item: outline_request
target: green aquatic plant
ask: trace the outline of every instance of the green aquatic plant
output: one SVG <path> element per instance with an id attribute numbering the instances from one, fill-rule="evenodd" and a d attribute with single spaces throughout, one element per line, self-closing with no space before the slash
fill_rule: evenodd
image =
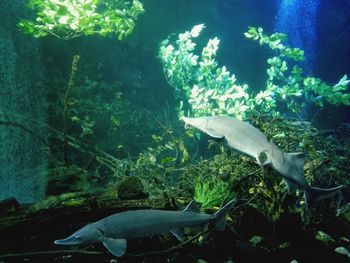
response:
<path id="1" fill-rule="evenodd" d="M 323 107 L 325 102 L 336 105 L 350 105 L 350 94 L 346 92 L 349 82 L 345 74 L 336 85 L 330 85 L 318 78 L 303 75 L 303 69 L 295 63 L 304 61 L 304 51 L 298 48 L 292 48 L 285 44 L 287 36 L 281 33 L 275 33 L 269 36 L 264 33 L 262 28 L 250 27 L 245 34 L 247 38 L 257 41 L 262 45 L 268 45 L 274 52 L 274 56 L 268 59 L 267 79 L 265 89 L 255 92 L 249 90 L 246 84 L 238 85 L 234 74 L 230 73 L 224 65 L 220 67 L 215 59 L 220 40 L 216 38 L 210 39 L 199 55 L 195 53 L 196 44 L 193 39 L 198 37 L 204 27 L 204 23 L 193 27 L 192 30 L 178 35 L 178 39 L 174 41 L 169 38 L 163 41 L 160 47 L 159 56 L 162 62 L 165 75 L 170 85 L 174 87 L 176 97 L 180 102 L 179 113 L 182 117 L 185 113 L 195 117 L 221 114 L 226 115 L 232 115 L 243 120 L 249 113 L 267 113 L 277 116 L 287 109 L 296 113 L 302 110 L 307 102 L 311 102 Z"/>
<path id="2" fill-rule="evenodd" d="M 194 116 L 210 115 L 217 114 L 227 114 L 234 115 L 238 117 L 244 117 L 246 112 L 250 107 L 251 100 L 247 91 L 248 86 L 246 84 L 238 85 L 235 76 L 228 71 L 225 66 L 219 67 L 215 58 L 220 40 L 217 38 L 210 39 L 207 44 L 202 50 L 200 55 L 195 54 L 196 43 L 192 40 L 198 37 L 204 27 L 204 23 L 193 27 L 192 30 L 178 35 L 178 39 L 172 43 L 170 38 L 163 41 L 160 47 L 159 56 L 163 64 L 164 73 L 170 85 L 174 87 L 176 97 L 180 102 L 179 115 L 183 116 L 186 110 L 190 110 Z"/>
<path id="3" fill-rule="evenodd" d="M 346 74 L 341 78 L 338 83 L 334 85 L 330 85 L 318 78 L 308 76 L 304 76 L 302 68 L 295 63 L 305 60 L 304 51 L 298 48 L 292 48 L 285 43 L 287 39 L 287 35 L 282 33 L 274 33 L 271 35 L 266 35 L 261 27 L 249 27 L 248 31 L 243 34 L 248 38 L 259 42 L 260 45 L 267 45 L 270 49 L 274 51 L 274 56 L 266 60 L 269 66 L 267 70 L 266 92 L 273 94 L 273 99 L 280 103 L 286 104 L 288 109 L 294 112 L 299 112 L 305 105 L 305 103 L 310 102 L 322 107 L 327 103 L 335 105 L 350 105 L 350 94 L 347 92 L 349 81 Z M 276 114 L 277 109 L 274 109 Z"/>
<path id="4" fill-rule="evenodd" d="M 48 35 L 52 35 L 65 40 L 74 38 L 83 35 L 91 35 L 95 34 L 105 36 L 109 34 L 115 34 L 120 40 L 131 33 L 135 25 L 135 23 L 139 15 L 144 12 L 142 3 L 138 0 L 132 0 L 128 1 L 120 0 L 113 1 L 109 0 L 105 1 L 95 0 L 29 0 L 28 7 L 36 12 L 37 16 L 35 20 L 22 19 L 18 24 L 19 28 L 23 31 L 36 37 L 43 37 Z"/>
<path id="5" fill-rule="evenodd" d="M 228 183 L 223 181 L 215 175 L 210 177 L 203 180 L 203 178 L 198 178 L 194 185 L 194 198 L 196 202 L 200 203 L 203 208 L 212 208 L 216 206 L 220 206 L 227 198 L 230 194 L 230 187 Z"/>

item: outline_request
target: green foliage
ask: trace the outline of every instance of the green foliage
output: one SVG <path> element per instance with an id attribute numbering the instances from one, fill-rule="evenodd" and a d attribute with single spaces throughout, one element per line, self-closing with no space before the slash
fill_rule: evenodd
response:
<path id="1" fill-rule="evenodd" d="M 228 183 L 223 181 L 215 175 L 204 179 L 202 178 L 198 178 L 194 186 L 194 198 L 196 202 L 200 203 L 203 208 L 212 208 L 216 206 L 220 206 L 227 198 L 230 193 L 230 187 Z"/>
<path id="2" fill-rule="evenodd" d="M 268 78 L 266 82 L 266 89 L 270 94 L 274 94 L 274 100 L 287 105 L 288 109 L 294 112 L 298 112 L 302 109 L 306 102 L 312 102 L 323 108 L 325 102 L 335 105 L 350 105 L 350 94 L 346 92 L 349 82 L 345 74 L 336 85 L 330 85 L 322 81 L 321 79 L 308 76 L 303 76 L 303 72 L 302 68 L 294 63 L 304 60 L 304 51 L 297 48 L 292 48 L 285 44 L 287 36 L 281 33 L 275 33 L 269 36 L 264 33 L 262 28 L 249 27 L 248 31 L 244 35 L 248 38 L 259 42 L 260 45 L 268 45 L 274 52 L 274 56 L 267 60 L 269 67 L 267 71 Z M 277 109 L 273 109 L 277 113 Z"/>
<path id="3" fill-rule="evenodd" d="M 167 80 L 174 87 L 176 97 L 180 102 L 179 116 L 183 116 L 188 109 L 192 116 L 203 116 L 220 114 L 227 115 L 233 115 L 237 118 L 245 119 L 249 113 L 269 113 L 276 116 L 287 109 L 298 113 L 308 101 L 323 107 L 325 102 L 336 105 L 350 105 L 350 94 L 346 92 L 349 82 L 346 75 L 335 85 L 330 85 L 317 78 L 304 76 L 302 68 L 295 63 L 304 60 L 304 53 L 301 49 L 289 47 L 285 43 L 287 36 L 281 33 L 275 33 L 269 36 L 264 33 L 262 28 L 249 27 L 246 37 L 259 42 L 262 45 L 268 45 L 270 49 L 274 51 L 274 56 L 268 59 L 267 79 L 265 89 L 258 92 L 249 91 L 247 84 L 237 85 L 235 76 L 228 71 L 225 66 L 219 67 L 215 58 L 220 40 L 216 38 L 210 39 L 199 56 L 195 54 L 196 43 L 192 40 L 198 37 L 205 25 L 201 24 L 194 27 L 189 31 L 179 35 L 177 41 L 164 40 L 161 44 L 159 54 Z"/>
<path id="4" fill-rule="evenodd" d="M 188 104 L 190 104 L 189 110 L 191 110 L 194 116 L 198 116 L 218 114 L 232 114 L 242 118 L 250 107 L 250 99 L 247 91 L 248 85 L 237 85 L 236 78 L 227 71 L 225 66 L 219 68 L 215 58 L 220 40 L 217 38 L 210 39 L 207 44 L 202 50 L 201 55 L 196 55 L 194 52 L 196 45 L 192 40 L 198 36 L 204 27 L 204 23 L 193 27 L 191 31 L 187 31 L 183 34 L 179 34 L 178 39 L 174 43 L 170 43 L 170 39 L 164 40 L 161 44 L 159 56 L 163 63 L 164 71 L 168 81 L 175 89 L 175 96 L 180 102 L 180 107 L 179 111 L 180 115 L 184 115 L 184 111 L 188 109 Z"/>
<path id="5" fill-rule="evenodd" d="M 71 134 L 75 136 L 77 132 L 80 138 L 93 138 L 95 132 L 97 136 L 101 136 L 102 132 L 106 137 L 109 130 L 113 134 L 120 132 L 120 126 L 124 125 L 131 120 L 127 115 L 132 113 L 131 112 L 130 102 L 123 98 L 123 93 L 119 92 L 120 84 L 116 83 L 107 83 L 94 81 L 86 77 L 83 82 L 78 85 L 75 89 L 69 110 L 71 124 Z M 76 129 L 78 125 L 80 128 Z M 106 94 L 109 94 L 108 98 Z"/>
<path id="6" fill-rule="evenodd" d="M 110 34 L 116 34 L 119 40 L 131 33 L 135 25 L 135 22 L 140 14 L 144 11 L 142 3 L 138 0 L 132 0 L 128 1 L 120 0 L 108 0 L 104 1 L 98 0 L 29 0 L 28 7 L 36 12 L 37 17 L 34 21 L 30 20 L 22 19 L 18 25 L 23 31 L 36 37 L 43 37 L 49 34 L 65 40 L 77 37 L 83 35 L 90 35 L 97 34 L 103 36 Z"/>
<path id="7" fill-rule="evenodd" d="M 161 124 L 160 133 L 153 134 L 149 137 L 150 141 L 145 149 L 135 157 L 131 157 L 124 159 L 118 159 L 110 155 L 99 156 L 97 157 L 98 161 L 110 170 L 113 174 L 116 181 L 117 181 L 126 176 L 137 176 L 141 178 L 145 184 L 146 191 L 151 195 L 151 198 L 158 198 L 164 195 L 172 195 L 181 191 L 187 191 L 187 189 L 180 189 L 177 187 L 179 180 L 179 176 L 183 171 L 190 161 L 189 157 L 189 153 L 185 142 L 188 138 L 187 134 L 175 136 L 174 132 L 169 122 L 165 124 Z"/>
<path id="8" fill-rule="evenodd" d="M 178 182 L 178 175 L 181 169 L 190 161 L 189 154 L 184 141 L 188 136 L 176 138 L 173 134 L 173 129 L 169 126 L 165 125 L 162 132 L 159 134 L 154 134 L 151 136 L 152 142 L 144 151 L 140 153 L 136 159 L 130 167 L 130 172 L 138 175 L 149 180 L 149 178 L 153 178 L 157 183 L 161 182 L 162 188 L 166 186 L 171 189 Z"/>

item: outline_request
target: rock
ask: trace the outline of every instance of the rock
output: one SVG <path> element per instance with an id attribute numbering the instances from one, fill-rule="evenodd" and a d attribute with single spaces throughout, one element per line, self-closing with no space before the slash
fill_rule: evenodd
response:
<path id="1" fill-rule="evenodd" d="M 46 194 L 49 195 L 59 195 L 63 193 L 77 192 L 82 191 L 88 191 L 91 187 L 91 181 L 92 179 L 88 171 L 86 171 L 74 165 L 67 166 L 57 164 L 59 166 L 48 169 L 48 175 L 47 189 Z"/>
<path id="2" fill-rule="evenodd" d="M 132 176 L 128 177 L 118 184 L 117 188 L 117 192 L 119 199 L 124 200 L 140 199 L 144 199 L 148 198 L 148 193 L 146 193 L 142 184 L 142 182 L 140 178 L 135 176 Z"/>
<path id="3" fill-rule="evenodd" d="M 0 213 L 9 212 L 14 212 L 18 210 L 20 206 L 18 202 L 15 198 L 8 198 L 1 201 L 0 202 Z"/>

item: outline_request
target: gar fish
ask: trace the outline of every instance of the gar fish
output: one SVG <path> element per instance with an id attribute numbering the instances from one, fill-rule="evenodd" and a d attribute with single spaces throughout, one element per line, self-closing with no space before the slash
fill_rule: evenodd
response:
<path id="1" fill-rule="evenodd" d="M 332 196 L 340 191 L 345 186 L 340 186 L 325 189 L 314 187 L 310 187 L 304 176 L 304 171 L 303 169 L 305 161 L 304 153 L 297 152 L 295 153 L 285 153 L 278 148 L 273 142 L 268 140 L 265 134 L 250 124 L 241 120 L 226 116 L 210 116 L 193 118 L 181 117 L 186 125 L 194 127 L 198 129 L 212 137 L 226 140 L 229 146 L 254 158 L 259 165 L 271 165 L 276 171 L 280 173 L 285 181 L 290 194 L 295 193 L 297 187 L 301 188 L 304 192 L 307 205 L 311 205 L 318 201 Z"/>
<path id="2" fill-rule="evenodd" d="M 190 226 L 202 225 L 205 229 L 209 223 L 213 222 L 218 230 L 223 230 L 225 226 L 224 218 L 229 209 L 233 207 L 235 200 L 232 200 L 214 214 L 208 214 L 200 213 L 197 205 L 195 201 L 190 202 L 184 210 L 180 211 L 154 210 L 136 210 L 123 212 L 114 214 L 93 223 L 91 223 L 78 230 L 67 238 L 54 241 L 55 244 L 62 245 L 75 245 L 82 244 L 101 243 L 115 256 L 120 257 L 125 254 L 127 243 L 126 239 L 144 237 L 169 231 L 179 239 L 182 239 L 182 228 Z"/>

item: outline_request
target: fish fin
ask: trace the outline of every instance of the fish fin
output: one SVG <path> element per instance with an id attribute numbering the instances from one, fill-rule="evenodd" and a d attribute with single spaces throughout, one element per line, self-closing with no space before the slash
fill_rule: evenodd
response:
<path id="1" fill-rule="evenodd" d="M 198 233 L 206 231 L 208 229 L 208 225 L 210 224 L 207 223 L 203 223 L 205 224 L 201 224 L 196 226 L 190 227 L 194 229 L 194 231 Z"/>
<path id="2" fill-rule="evenodd" d="M 126 250 L 127 244 L 127 243 L 126 239 L 121 239 L 105 238 L 103 245 L 114 255 L 118 257 L 120 257 L 124 255 Z"/>
<path id="3" fill-rule="evenodd" d="M 288 193 L 290 194 L 294 194 L 296 191 L 298 187 L 298 185 L 290 180 L 289 180 L 285 178 L 284 177 L 284 181 L 287 187 Z"/>
<path id="4" fill-rule="evenodd" d="M 221 231 L 225 229 L 225 217 L 228 211 L 233 207 L 237 200 L 233 199 L 232 200 L 227 203 L 227 204 L 214 214 L 215 218 L 215 221 L 214 221 L 216 228 L 217 229 Z"/>
<path id="5" fill-rule="evenodd" d="M 200 210 L 198 206 L 198 205 L 195 200 L 192 200 L 186 207 L 183 211 L 184 212 L 198 212 L 196 213 L 200 212 Z"/>
<path id="6" fill-rule="evenodd" d="M 304 190 L 306 203 L 308 207 L 312 207 L 315 203 L 324 199 L 332 197 L 336 194 L 340 192 L 344 187 L 342 184 L 341 186 L 339 186 L 331 188 L 326 188 L 310 187 L 310 189 L 305 191 Z"/>
<path id="7" fill-rule="evenodd" d="M 179 228 L 173 228 L 175 229 L 171 229 L 170 232 L 171 233 L 180 241 L 182 240 L 183 236 L 183 230 Z"/>
<path id="8" fill-rule="evenodd" d="M 210 128 L 207 128 L 206 130 L 205 128 L 205 132 L 210 136 L 214 138 L 221 139 L 223 139 L 225 136 Z"/>
<path id="9" fill-rule="evenodd" d="M 294 153 L 286 153 L 286 155 L 291 161 L 291 162 L 295 164 L 299 172 L 303 174 L 305 161 L 305 154 L 302 152 L 296 152 Z"/>

